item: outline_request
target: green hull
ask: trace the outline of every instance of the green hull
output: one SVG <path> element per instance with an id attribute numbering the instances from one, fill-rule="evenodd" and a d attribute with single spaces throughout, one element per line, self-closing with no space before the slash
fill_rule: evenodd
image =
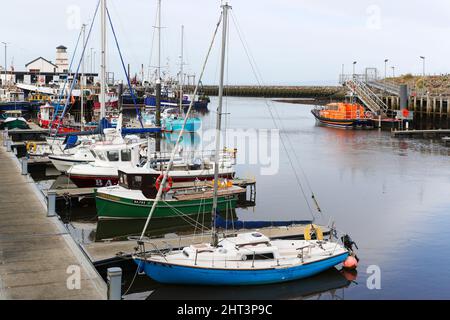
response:
<path id="1" fill-rule="evenodd" d="M 96 193 L 96 202 L 97 214 L 99 218 L 139 218 L 146 219 L 149 214 L 154 200 L 143 201 L 107 195 L 108 194 Z M 210 213 L 212 209 L 213 198 L 192 200 L 160 201 L 156 207 L 155 211 L 152 218 L 161 218 L 180 217 L 181 214 L 188 215 L 196 215 L 200 213 Z M 229 195 L 227 196 L 218 197 L 218 210 L 221 211 L 235 209 L 237 202 L 237 195 Z"/>
<path id="2" fill-rule="evenodd" d="M 21 120 L 17 119 L 16 120 L 5 122 L 2 125 L 2 129 L 6 129 L 7 128 L 8 130 L 13 129 L 29 129 L 29 127 L 27 123 Z"/>

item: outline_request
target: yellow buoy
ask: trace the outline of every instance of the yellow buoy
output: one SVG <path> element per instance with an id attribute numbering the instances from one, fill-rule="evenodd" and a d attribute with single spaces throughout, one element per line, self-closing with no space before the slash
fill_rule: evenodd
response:
<path id="1" fill-rule="evenodd" d="M 311 240 L 313 235 L 315 234 L 315 238 L 318 240 L 323 240 L 323 233 L 320 227 L 316 225 L 312 224 L 311 224 L 307 226 L 306 225 L 304 232 L 304 236 L 305 240 Z"/>
<path id="2" fill-rule="evenodd" d="M 33 150 L 31 151 L 35 152 L 37 148 L 37 144 L 34 142 L 28 142 L 26 145 L 27 152 L 28 151 Z"/>

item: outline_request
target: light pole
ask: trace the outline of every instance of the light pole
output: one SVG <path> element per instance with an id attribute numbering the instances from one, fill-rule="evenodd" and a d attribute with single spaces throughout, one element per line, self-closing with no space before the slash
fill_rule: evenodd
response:
<path id="1" fill-rule="evenodd" d="M 392 68 L 392 73 L 394 79 L 395 77 L 395 66 L 390 67 Z"/>
<path id="2" fill-rule="evenodd" d="M 384 76 L 384 90 L 386 93 L 386 86 L 387 70 L 387 63 L 389 60 L 390 59 L 385 59 L 384 61 L 385 65 Z"/>
<path id="3" fill-rule="evenodd" d="M 93 61 L 92 63 L 93 59 L 93 49 L 95 48 L 90 48 L 90 70 L 92 74 L 93 72 Z"/>
<path id="4" fill-rule="evenodd" d="M 353 78 L 355 78 L 355 67 L 357 63 L 357 61 L 354 61 L 353 64 Z"/>
<path id="5" fill-rule="evenodd" d="M 95 59 L 96 55 L 96 51 L 94 51 L 93 54 L 93 73 L 95 73 L 95 69 L 96 57 Z"/>
<path id="6" fill-rule="evenodd" d="M 426 60 L 425 56 L 420 56 L 420 60 L 421 58 L 423 62 L 423 77 L 425 77 L 425 58 Z"/>
<path id="7" fill-rule="evenodd" d="M 3 42 L 1 43 L 4 44 L 5 50 L 5 57 L 4 72 L 5 74 L 4 83 L 1 84 L 4 86 L 5 86 L 7 81 L 7 44 L 9 43 Z"/>

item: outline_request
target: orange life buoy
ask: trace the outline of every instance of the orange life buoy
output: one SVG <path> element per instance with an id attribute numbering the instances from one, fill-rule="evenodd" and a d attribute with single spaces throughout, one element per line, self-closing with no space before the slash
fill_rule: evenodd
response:
<path id="1" fill-rule="evenodd" d="M 172 177 L 168 176 L 166 182 L 164 189 L 163 187 L 163 192 L 168 192 L 171 188 L 173 184 L 173 180 Z M 162 174 L 160 174 L 157 179 L 155 183 L 155 186 L 157 190 L 159 190 L 161 186 L 162 181 L 164 177 L 164 175 Z"/>

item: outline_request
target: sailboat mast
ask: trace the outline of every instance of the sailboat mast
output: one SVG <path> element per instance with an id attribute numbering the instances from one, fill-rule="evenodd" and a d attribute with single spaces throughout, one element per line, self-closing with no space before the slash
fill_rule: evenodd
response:
<path id="1" fill-rule="evenodd" d="M 179 95 L 180 95 L 179 99 L 180 103 L 180 113 L 182 112 L 183 94 L 183 64 L 184 64 L 183 60 L 184 60 L 183 56 L 184 52 L 183 53 L 184 37 L 184 25 L 182 25 L 181 28 L 181 46 L 180 65 L 180 79 L 179 77 L 180 85 L 180 91 Z"/>
<path id="2" fill-rule="evenodd" d="M 218 103 L 216 121 L 216 138 L 215 155 L 214 178 L 213 202 L 212 213 L 212 245 L 215 246 L 217 245 L 217 238 L 215 225 L 217 206 L 218 183 L 219 169 L 220 143 L 221 125 L 223 94 L 224 77 L 225 61 L 226 45 L 227 33 L 228 15 L 228 11 L 231 7 L 226 3 L 222 6 L 223 10 L 222 39 L 220 70 L 219 84 Z"/>
<path id="3" fill-rule="evenodd" d="M 84 82 L 83 84 L 84 78 L 85 65 L 84 52 L 84 48 L 86 45 L 85 34 L 86 24 L 82 24 L 83 36 L 83 53 L 81 65 L 81 75 L 80 80 L 81 78 L 80 91 L 80 115 L 81 131 L 85 130 L 84 129 Z"/>
<path id="4" fill-rule="evenodd" d="M 100 78 L 101 82 L 100 89 L 101 90 L 100 95 L 100 120 L 104 118 L 106 113 L 106 0 L 101 0 L 101 68 L 100 72 L 101 72 Z"/>
<path id="5" fill-rule="evenodd" d="M 157 7 L 158 15 L 158 21 L 157 25 L 158 33 L 158 49 L 157 58 L 158 62 L 157 69 L 157 76 L 155 88 L 155 104 L 156 110 L 155 119 L 155 123 L 157 127 L 161 127 L 161 71 L 160 73 L 161 65 L 161 8 L 161 0 L 158 0 L 158 9 Z M 155 151 L 159 152 L 161 149 L 161 140 L 160 133 L 157 133 Z"/>
<path id="6" fill-rule="evenodd" d="M 158 0 L 158 27 L 157 25 L 158 31 L 158 52 L 157 57 L 158 62 L 157 69 L 157 79 L 161 79 L 161 0 Z"/>

